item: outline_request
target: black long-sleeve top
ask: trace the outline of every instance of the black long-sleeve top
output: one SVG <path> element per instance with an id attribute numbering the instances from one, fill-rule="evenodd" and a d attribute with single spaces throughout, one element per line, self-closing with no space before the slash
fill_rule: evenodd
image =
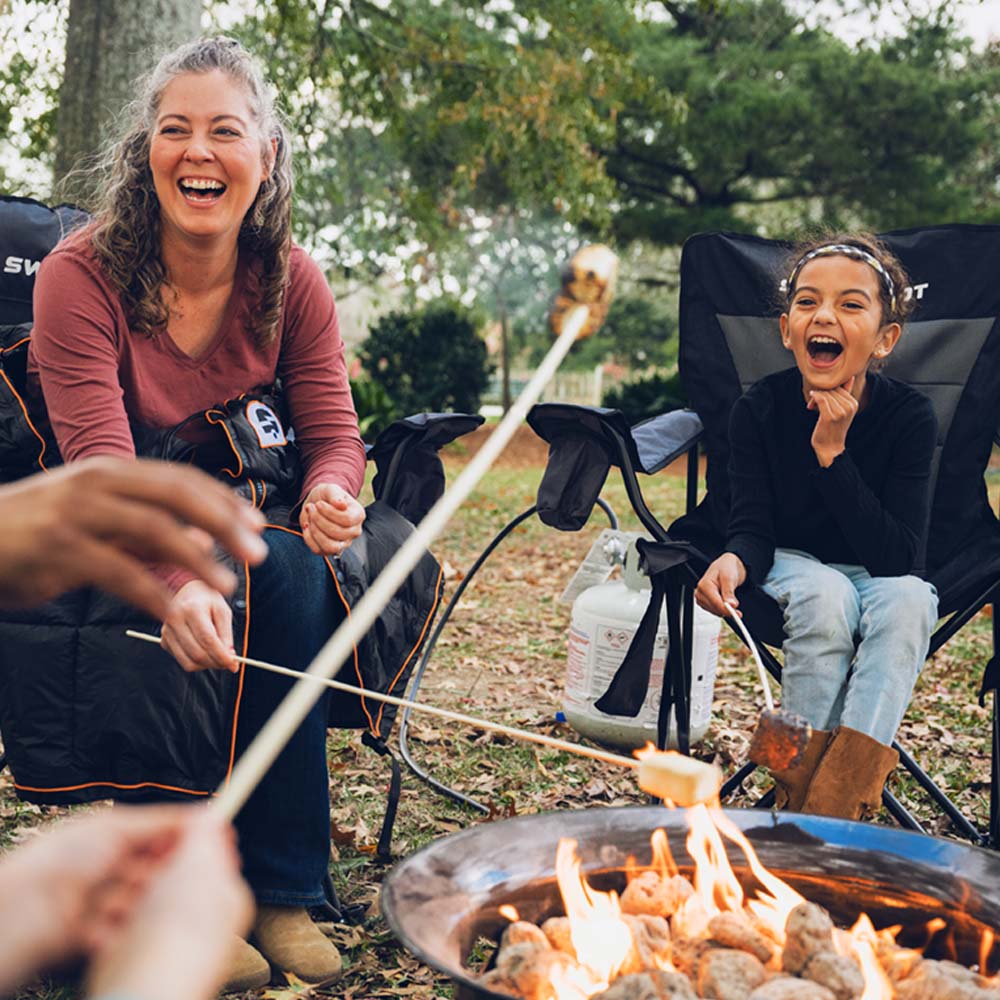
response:
<path id="1" fill-rule="evenodd" d="M 928 516 L 930 469 L 938 427 L 930 400 L 903 382 L 868 372 L 869 399 L 864 409 L 857 413 L 847 433 L 845 451 L 827 468 L 820 467 L 810 442 L 819 414 L 807 408 L 799 370 L 792 368 L 760 379 L 735 403 L 731 415 L 729 476 L 732 496 L 726 548 L 743 560 L 750 582 L 761 583 L 771 567 L 776 546 L 808 552 L 824 562 L 864 566 L 874 576 L 905 576 L 923 564 Z"/>

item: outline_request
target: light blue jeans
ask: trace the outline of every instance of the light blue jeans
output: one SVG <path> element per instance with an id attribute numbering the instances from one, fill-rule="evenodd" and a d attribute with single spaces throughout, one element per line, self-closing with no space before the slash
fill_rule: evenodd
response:
<path id="1" fill-rule="evenodd" d="M 937 617 L 937 594 L 934 586 L 914 576 L 873 577 L 861 566 L 823 563 L 805 552 L 777 548 L 774 563 L 763 584 L 763 590 L 776 600 L 783 611 L 786 635 L 782 684 L 782 708 L 805 717 L 815 729 L 830 730 L 841 725 L 863 732 L 887 746 L 891 743 L 909 702 L 912 690 L 923 664 Z"/>

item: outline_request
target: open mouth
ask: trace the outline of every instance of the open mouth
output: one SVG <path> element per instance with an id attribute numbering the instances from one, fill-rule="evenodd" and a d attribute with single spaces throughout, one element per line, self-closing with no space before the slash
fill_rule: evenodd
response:
<path id="1" fill-rule="evenodd" d="M 186 178 L 178 182 L 178 187 L 186 199 L 193 202 L 206 204 L 217 201 L 224 193 L 227 186 L 218 180 Z"/>
<path id="2" fill-rule="evenodd" d="M 833 338 L 820 335 L 811 338 L 806 345 L 810 359 L 820 365 L 832 365 L 843 352 L 843 346 Z"/>

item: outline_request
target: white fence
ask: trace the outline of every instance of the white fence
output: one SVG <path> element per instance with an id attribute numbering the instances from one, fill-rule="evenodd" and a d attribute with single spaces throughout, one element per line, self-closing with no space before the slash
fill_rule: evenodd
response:
<path id="1" fill-rule="evenodd" d="M 560 402 L 584 405 L 601 405 L 603 369 L 599 366 L 589 372 L 558 372 L 543 393 L 541 399 L 546 402 Z M 502 404 L 502 384 L 499 372 L 494 372 L 489 385 L 481 398 L 485 409 L 491 409 Z M 534 373 L 530 371 L 512 371 L 510 377 L 511 400 L 516 399 Z"/>

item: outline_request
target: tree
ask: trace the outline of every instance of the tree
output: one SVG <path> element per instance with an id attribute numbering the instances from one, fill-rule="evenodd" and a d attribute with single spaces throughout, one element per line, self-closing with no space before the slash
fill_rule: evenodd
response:
<path id="1" fill-rule="evenodd" d="M 424 411 L 452 411 L 476 413 L 489 376 L 485 344 L 479 336 L 473 315 L 457 303 L 440 300 L 414 312 L 397 311 L 382 317 L 371 330 L 359 353 L 361 364 L 371 380 L 381 385 L 391 399 L 398 417 Z"/>
<path id="2" fill-rule="evenodd" d="M 995 69 L 973 59 L 969 44 L 958 35 L 951 4 L 936 4 L 908 23 L 905 36 L 850 46 L 821 24 L 810 26 L 787 0 L 661 0 L 635 57 L 642 71 L 687 105 L 682 122 L 670 123 L 642 94 L 619 113 L 615 142 L 604 149 L 608 172 L 618 183 L 623 206 L 614 226 L 621 238 L 643 237 L 674 245 L 700 229 L 785 230 L 811 220 L 895 227 L 939 221 L 977 221 L 976 205 L 985 181 L 969 177 L 968 164 L 985 145 L 998 146 L 994 100 L 1000 80 Z"/>
<path id="3" fill-rule="evenodd" d="M 150 69 L 159 54 L 177 44 L 197 37 L 200 31 L 201 0 L 70 0 L 64 75 L 60 90 L 56 132 L 55 180 L 57 184 L 96 153 L 108 137 L 115 117 L 130 99 L 135 99 L 134 82 L 140 74 Z M 71 182 L 64 194 L 79 197 L 87 192 Z"/>

